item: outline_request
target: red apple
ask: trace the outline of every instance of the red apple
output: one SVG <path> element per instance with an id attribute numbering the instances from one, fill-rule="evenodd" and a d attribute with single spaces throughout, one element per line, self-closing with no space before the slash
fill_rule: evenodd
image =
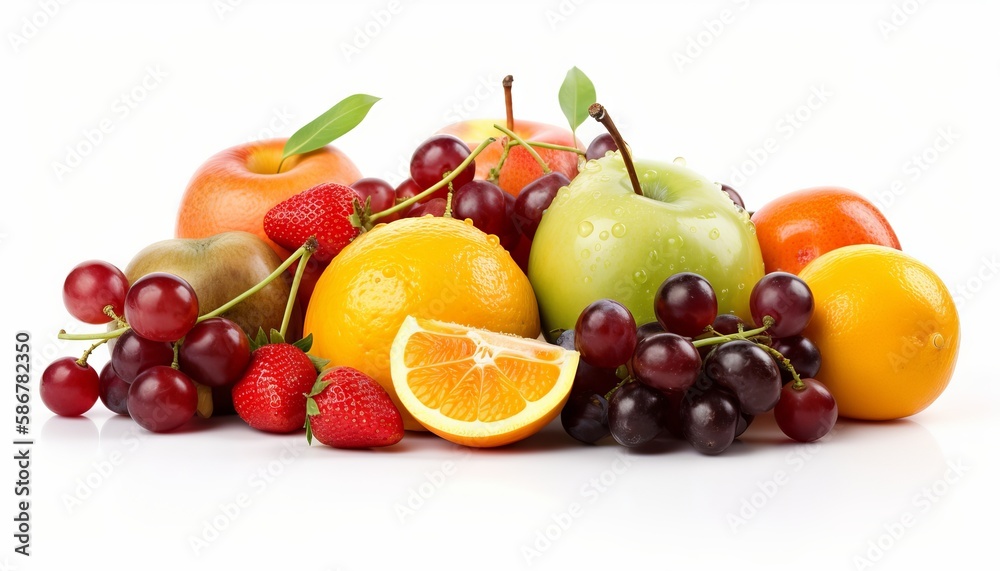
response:
<path id="1" fill-rule="evenodd" d="M 239 230 L 254 234 L 263 240 L 283 259 L 291 253 L 271 241 L 264 232 L 262 222 L 265 214 L 276 204 L 298 193 L 324 182 L 334 182 L 347 185 L 361 178 L 361 173 L 344 153 L 330 145 L 308 153 L 288 157 L 278 169 L 286 139 L 271 139 L 248 143 L 227 149 L 211 157 L 199 168 L 190 181 L 181 201 L 177 219 L 176 234 L 177 238 L 205 238 L 224 231 Z"/>

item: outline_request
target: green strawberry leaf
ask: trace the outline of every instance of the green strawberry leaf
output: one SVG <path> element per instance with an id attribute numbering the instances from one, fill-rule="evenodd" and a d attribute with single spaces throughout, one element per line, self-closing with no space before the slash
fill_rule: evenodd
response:
<path id="1" fill-rule="evenodd" d="M 310 416 L 307 414 L 304 426 L 306 433 L 307 444 L 311 445 L 312 441 L 312 431 L 311 427 Z M 308 401 L 307 406 L 308 408 Z"/>
<path id="2" fill-rule="evenodd" d="M 320 411 L 316 402 L 311 396 L 307 400 L 306 406 L 307 416 L 314 416 L 320 414 Z"/>
<path id="3" fill-rule="evenodd" d="M 319 395 L 323 390 L 333 382 L 331 381 L 323 379 L 325 375 L 321 374 L 317 378 L 314 384 L 309 393 L 304 394 L 308 398 L 310 398 Z"/>
<path id="4" fill-rule="evenodd" d="M 270 332 L 270 344 L 281 344 L 285 342 L 282 334 L 276 329 L 272 328 Z"/>
<path id="5" fill-rule="evenodd" d="M 268 340 L 266 335 L 262 327 L 259 327 L 258 331 L 255 337 L 251 339 L 251 351 L 254 351 L 263 346 L 268 344 Z"/>
<path id="6" fill-rule="evenodd" d="M 321 372 L 330 362 L 330 360 L 306 353 L 313 364 L 317 372 Z"/>
<path id="7" fill-rule="evenodd" d="M 355 128 L 365 117 L 371 108 L 380 98 L 364 94 L 354 94 L 343 99 L 318 117 L 295 132 L 287 141 L 283 149 L 282 160 L 292 155 L 309 152 L 320 148 L 330 143 Z"/>
<path id="8" fill-rule="evenodd" d="M 558 97 L 561 108 L 570 125 L 570 129 L 575 137 L 575 131 L 589 116 L 588 107 L 596 102 L 596 93 L 594 85 L 591 81 L 581 70 L 574 66 L 568 72 L 559 90 Z"/>
<path id="9" fill-rule="evenodd" d="M 313 338 L 311 332 L 310 334 L 292 344 L 292 345 L 306 353 L 311 349 L 313 342 Z"/>

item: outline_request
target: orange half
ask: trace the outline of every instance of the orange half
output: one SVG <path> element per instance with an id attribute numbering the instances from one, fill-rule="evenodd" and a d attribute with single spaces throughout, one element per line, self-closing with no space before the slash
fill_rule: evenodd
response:
<path id="1" fill-rule="evenodd" d="M 392 379 L 398 398 L 410 414 L 427 429 L 452 442 L 468 446 L 485 447 L 500 446 L 520 440 L 539 431 L 558 414 L 567 400 L 579 360 L 579 353 L 540 341 L 438 321 L 407 316 L 393 341 L 390 358 Z"/>

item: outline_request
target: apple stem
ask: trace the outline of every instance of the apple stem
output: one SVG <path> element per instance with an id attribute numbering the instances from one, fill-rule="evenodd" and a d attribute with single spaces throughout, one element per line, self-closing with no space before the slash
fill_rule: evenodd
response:
<path id="1" fill-rule="evenodd" d="M 103 338 L 91 345 L 76 362 L 80 367 L 84 367 L 87 365 L 87 361 L 89 357 L 96 348 L 105 343 L 108 342 L 109 338 Z"/>
<path id="2" fill-rule="evenodd" d="M 593 103 L 588 110 L 590 116 L 602 124 L 610 134 L 618 147 L 620 151 L 628 173 L 631 183 L 636 194 L 643 195 L 641 188 L 634 166 L 629 149 L 613 121 L 603 105 L 599 103 Z"/>
<path id="3" fill-rule="evenodd" d="M 437 183 L 418 194 L 391 207 L 374 214 L 371 217 L 369 223 L 373 225 L 380 219 L 406 209 L 410 206 L 429 196 L 438 190 L 450 184 L 462 171 L 469 166 L 482 151 L 491 144 L 497 140 L 492 137 L 490 137 L 485 140 L 471 152 L 469 156 L 452 171 L 448 173 Z"/>
<path id="4" fill-rule="evenodd" d="M 281 169 L 285 160 L 288 157 L 281 157 L 283 158 L 279 161 L 279 165 L 278 165 L 276 174 L 280 174 L 281 173 Z"/>
<path id="5" fill-rule="evenodd" d="M 506 114 L 506 125 L 507 129 L 512 130 L 515 128 L 512 104 L 512 87 L 513 79 L 512 75 L 508 75 L 502 79 L 502 85 L 504 89 Z"/>
<path id="6" fill-rule="evenodd" d="M 548 174 L 552 171 L 538 153 L 531 146 L 512 131 L 497 124 L 494 124 L 494 128 L 504 133 L 510 139 L 506 146 L 508 147 L 513 145 L 515 141 L 518 144 L 524 147 L 529 154 L 536 160 L 541 167 L 544 174 Z"/>
<path id="7" fill-rule="evenodd" d="M 294 275 L 279 332 L 283 339 L 285 337 L 300 284 L 302 276 L 312 254 L 315 250 L 317 246 L 317 242 L 315 236 L 311 236 L 302 247 L 306 249 L 300 258 Z"/>

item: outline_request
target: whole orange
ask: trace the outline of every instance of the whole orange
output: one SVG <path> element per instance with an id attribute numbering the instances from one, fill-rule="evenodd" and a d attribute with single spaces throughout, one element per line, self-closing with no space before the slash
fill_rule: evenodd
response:
<path id="1" fill-rule="evenodd" d="M 255 234 L 266 242 L 284 259 L 290 253 L 271 241 L 264 232 L 262 222 L 265 214 L 276 204 L 298 193 L 324 182 L 351 183 L 361 177 L 360 172 L 345 154 L 331 146 L 300 155 L 293 155 L 282 163 L 280 174 L 278 169 L 286 139 L 279 138 L 248 143 L 227 149 L 209 158 L 193 175 L 182 198 L 177 217 L 176 238 L 204 238 L 224 231 L 239 230 Z"/>
<path id="2" fill-rule="evenodd" d="M 874 245 L 854 245 L 835 250 L 818 257 L 805 267 L 799 275 L 809 285 L 815 301 L 815 312 L 803 335 L 815 342 L 822 354 L 822 366 L 816 378 L 827 386 L 837 401 L 840 416 L 865 420 L 888 420 L 912 415 L 928 407 L 948 385 L 956 364 L 960 340 L 959 318 L 954 302 L 942 280 L 927 266 L 910 256 L 892 248 Z"/>
<path id="3" fill-rule="evenodd" d="M 400 409 L 407 429 L 423 429 L 402 406 L 396 395 L 390 372 L 390 347 L 406 316 L 454 322 L 465 326 L 533 338 L 540 334 L 540 324 L 537 303 L 529 281 L 496 238 L 477 229 L 469 223 L 448 218 L 427 216 L 404 219 L 378 226 L 358 237 L 335 257 L 317 282 L 305 317 L 304 334 L 313 334 L 312 354 L 331 360 L 331 366 L 350 366 L 368 374 L 383 386 Z"/>
<path id="4" fill-rule="evenodd" d="M 884 216 L 874 205 L 859 194 L 848 189 L 835 187 L 817 187 L 797 191 L 778 197 L 754 212 L 752 217 L 761 249 L 766 272 L 784 271 L 796 274 L 812 260 L 825 253 L 840 247 L 855 244 L 875 244 L 900 249 L 900 245 L 895 233 Z"/>

